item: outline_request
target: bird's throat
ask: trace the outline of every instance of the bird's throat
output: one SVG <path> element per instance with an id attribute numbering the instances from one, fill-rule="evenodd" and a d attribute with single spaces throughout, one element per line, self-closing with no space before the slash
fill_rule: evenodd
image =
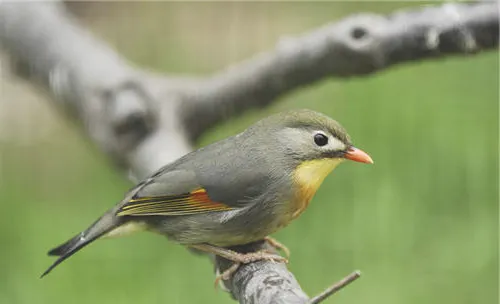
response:
<path id="1" fill-rule="evenodd" d="M 340 158 L 326 158 L 322 159 L 306 161 L 298 166 L 294 174 L 294 180 L 298 190 L 293 216 L 296 217 L 305 210 L 314 195 L 328 174 L 334 170 L 344 159 Z"/>

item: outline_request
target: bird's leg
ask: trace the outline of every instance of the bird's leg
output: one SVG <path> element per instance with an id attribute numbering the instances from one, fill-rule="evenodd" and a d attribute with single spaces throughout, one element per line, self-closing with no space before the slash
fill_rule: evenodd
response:
<path id="1" fill-rule="evenodd" d="M 269 236 L 268 236 L 263 239 L 267 242 L 267 243 L 273 247 L 278 250 L 282 250 L 285 254 L 287 259 L 289 259 L 290 255 L 290 251 L 285 245 L 273 238 Z"/>
<path id="2" fill-rule="evenodd" d="M 217 276 L 216 281 L 216 285 L 221 279 L 225 280 L 229 279 L 231 276 L 238 268 L 242 264 L 246 264 L 257 261 L 261 260 L 265 260 L 277 262 L 281 262 L 288 263 L 287 259 L 281 256 L 263 251 L 263 250 L 254 252 L 246 253 L 241 253 L 228 249 L 221 247 L 214 246 L 209 244 L 197 244 L 195 245 L 190 245 L 190 247 L 202 251 L 214 254 L 231 261 L 235 262 L 231 267 L 226 270 L 221 274 Z"/>
<path id="3" fill-rule="evenodd" d="M 190 247 L 206 252 L 214 254 L 226 259 L 237 263 L 246 264 L 257 261 L 262 260 L 267 260 L 271 261 L 288 263 L 287 259 L 281 256 L 263 251 L 264 250 L 254 252 L 246 253 L 241 253 L 228 249 L 207 244 L 198 244 L 194 245 L 190 245 Z"/>

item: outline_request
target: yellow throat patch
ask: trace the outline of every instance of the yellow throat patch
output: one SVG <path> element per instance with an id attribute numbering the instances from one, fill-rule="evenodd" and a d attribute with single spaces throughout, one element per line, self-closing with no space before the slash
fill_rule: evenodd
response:
<path id="1" fill-rule="evenodd" d="M 297 167 L 294 174 L 294 182 L 299 187 L 298 191 L 298 195 L 294 210 L 293 217 L 297 217 L 308 205 L 310 201 L 328 174 L 334 170 L 345 159 L 339 158 L 326 158 L 316 160 L 306 161 Z"/>

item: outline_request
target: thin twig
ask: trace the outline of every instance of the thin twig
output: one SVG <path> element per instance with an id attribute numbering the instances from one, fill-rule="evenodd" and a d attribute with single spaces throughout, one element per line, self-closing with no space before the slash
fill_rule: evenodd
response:
<path id="1" fill-rule="evenodd" d="M 358 270 L 352 273 L 344 278 L 340 281 L 327 288 L 327 289 L 318 295 L 312 298 L 309 303 L 312 304 L 317 304 L 321 302 L 330 296 L 354 281 L 360 277 L 362 273 Z"/>

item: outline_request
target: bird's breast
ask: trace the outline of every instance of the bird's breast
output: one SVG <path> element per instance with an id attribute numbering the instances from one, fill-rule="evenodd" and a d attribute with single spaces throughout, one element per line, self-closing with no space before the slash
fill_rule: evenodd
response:
<path id="1" fill-rule="evenodd" d="M 295 195 L 292 200 L 291 205 L 291 215 L 293 219 L 299 216 L 307 207 L 320 186 L 328 174 L 336 168 L 344 159 L 338 158 L 326 158 L 324 159 L 312 160 L 304 162 L 297 167 L 294 172 L 293 178 L 296 189 Z"/>

